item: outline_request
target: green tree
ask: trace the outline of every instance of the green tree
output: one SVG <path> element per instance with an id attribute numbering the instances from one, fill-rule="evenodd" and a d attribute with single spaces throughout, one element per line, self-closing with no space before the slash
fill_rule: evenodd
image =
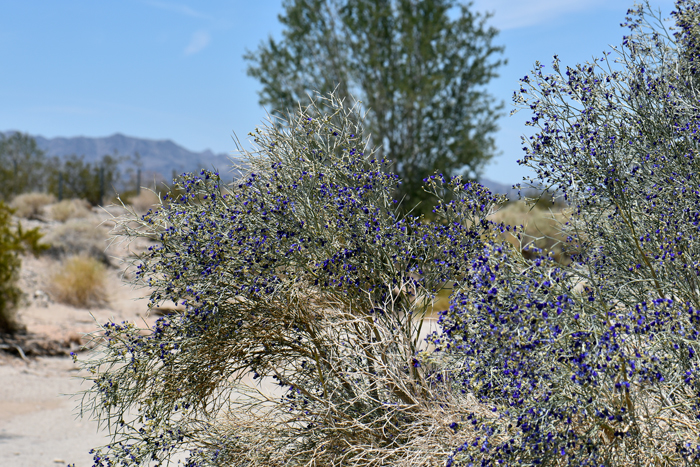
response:
<path id="1" fill-rule="evenodd" d="M 6 201 L 23 192 L 41 190 L 44 186 L 46 170 L 46 160 L 44 152 L 39 149 L 34 138 L 27 134 L 17 132 L 8 136 L 0 135 L 0 198 Z"/>
<path id="2" fill-rule="evenodd" d="M 493 58 L 504 49 L 491 44 L 497 30 L 484 24 L 489 16 L 472 12 L 469 5 L 462 5 L 454 0 L 287 0 L 283 3 L 284 13 L 278 17 L 285 28 L 281 42 L 271 38 L 254 52 L 249 51 L 244 58 L 250 62 L 248 74 L 261 81 L 260 103 L 283 113 L 309 102 L 308 93 L 317 90 L 324 94 L 333 90 L 350 105 L 350 92 L 369 108 L 365 119 L 375 146 L 382 145 L 377 156 L 394 162 L 392 169 L 404 181 L 395 194 L 409 210 L 422 201 L 431 200 L 419 209 L 425 212 L 431 208 L 435 198 L 422 190 L 423 179 L 437 171 L 449 176 L 460 174 L 473 179 L 479 179 L 486 162 L 493 156 L 494 146 L 493 134 L 501 106 L 483 88 L 496 74 L 496 69 L 505 62 Z"/>
<path id="3" fill-rule="evenodd" d="M 66 157 L 61 161 L 57 158 L 54 159 L 53 168 L 48 177 L 48 191 L 58 196 L 60 183 L 62 183 L 62 197 L 67 198 L 78 198 L 85 199 L 93 205 L 97 205 L 103 202 L 103 197 L 114 192 L 113 187 L 119 183 L 120 177 L 119 163 L 123 159 L 116 155 L 104 155 L 101 160 L 95 163 L 86 162 L 83 157 L 74 154 Z"/>

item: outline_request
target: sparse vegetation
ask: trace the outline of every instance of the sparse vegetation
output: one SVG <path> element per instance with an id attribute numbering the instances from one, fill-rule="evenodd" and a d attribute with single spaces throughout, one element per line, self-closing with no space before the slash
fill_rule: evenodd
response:
<path id="1" fill-rule="evenodd" d="M 120 184 L 121 175 L 119 164 L 123 158 L 117 155 L 104 155 L 100 160 L 93 163 L 85 161 L 84 157 L 73 154 L 60 159 L 54 158 L 53 164 L 48 171 L 47 186 L 48 191 L 58 196 L 60 191 L 63 197 L 83 199 L 94 206 L 105 204 L 106 199 L 112 197 L 115 186 Z"/>
<path id="2" fill-rule="evenodd" d="M 90 213 L 90 204 L 81 199 L 71 199 L 67 200 L 63 200 L 48 207 L 51 219 L 61 222 L 66 222 L 67 220 L 87 217 Z"/>
<path id="3" fill-rule="evenodd" d="M 502 207 L 489 218 L 492 220 L 513 226 L 522 226 L 520 238 L 511 232 L 504 233 L 503 238 L 520 250 L 528 257 L 532 258 L 538 254 L 533 250 L 522 250 L 523 247 L 533 246 L 542 250 L 551 251 L 557 261 L 563 264 L 568 264 L 569 260 L 568 254 L 563 254 L 563 244 L 566 240 L 566 234 L 561 233 L 561 224 L 565 222 L 570 212 L 561 206 L 554 206 L 550 208 L 542 206 L 534 206 L 522 200 L 508 203 Z"/>
<path id="4" fill-rule="evenodd" d="M 57 272 L 51 277 L 50 292 L 54 300 L 59 302 L 77 307 L 85 308 L 102 305 L 106 302 L 105 279 L 105 266 L 93 257 L 85 255 L 77 255 L 66 258 Z"/>
<path id="5" fill-rule="evenodd" d="M 129 205 L 138 213 L 144 214 L 150 209 L 155 208 L 159 203 L 159 199 L 157 194 L 153 191 L 146 189 L 142 189 L 138 196 L 131 197 L 128 201 Z"/>
<path id="6" fill-rule="evenodd" d="M 53 229 L 47 233 L 45 240 L 50 246 L 47 251 L 49 254 L 58 259 L 76 255 L 85 255 L 96 259 L 105 265 L 109 265 L 109 258 L 105 251 L 108 244 L 108 240 L 106 232 L 92 221 L 85 219 L 71 219 Z"/>
<path id="7" fill-rule="evenodd" d="M 15 197 L 10 204 L 10 207 L 14 210 L 14 214 L 18 217 L 33 219 L 43 214 L 44 208 L 48 205 L 55 203 L 56 199 L 52 194 L 36 192 L 22 194 Z"/>
<path id="8" fill-rule="evenodd" d="M 26 192 L 35 190 L 39 187 L 46 187 L 47 166 L 45 154 L 38 148 L 35 140 L 27 134 L 16 132 L 8 136 L 0 135 L 0 197 L 4 202 L 8 202 L 14 197 Z"/>
<path id="9" fill-rule="evenodd" d="M 7 202 L 23 194 L 38 190 L 44 190 L 59 199 L 70 198 L 84 199 L 92 205 L 105 204 L 116 196 L 115 190 L 120 189 L 125 192 L 129 192 L 134 181 L 128 179 L 135 176 L 133 167 L 126 169 L 127 180 L 120 169 L 120 164 L 127 160 L 140 165 L 140 156 L 136 153 L 133 158 L 116 154 L 102 156 L 99 160 L 92 162 L 86 161 L 84 156 L 73 154 L 62 157 L 55 156 L 48 158 L 38 147 L 35 139 L 27 134 L 15 132 L 8 135 L 0 135 L 0 199 Z M 17 215 L 24 217 L 21 208 Z"/>

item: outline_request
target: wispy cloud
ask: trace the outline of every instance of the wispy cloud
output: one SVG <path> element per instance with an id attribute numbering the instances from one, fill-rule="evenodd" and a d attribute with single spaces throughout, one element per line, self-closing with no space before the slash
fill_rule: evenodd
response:
<path id="1" fill-rule="evenodd" d="M 168 2 L 153 1 L 149 1 L 146 3 L 154 7 L 188 16 L 202 19 L 213 20 L 215 19 L 210 16 L 195 10 L 186 5 L 167 3 Z"/>
<path id="2" fill-rule="evenodd" d="M 474 5 L 474 11 L 487 11 L 495 13 L 489 23 L 501 30 L 505 30 L 533 26 L 555 20 L 560 17 L 571 13 L 597 9 L 603 6 L 611 6 L 610 0 L 533 0 L 516 2 L 512 0 L 475 0 Z M 621 6 L 623 13 L 629 5 Z"/>
<path id="3" fill-rule="evenodd" d="M 97 110 L 93 108 L 72 106 L 33 106 L 27 108 L 28 111 L 34 113 L 50 113 L 59 114 L 82 115 L 94 115 L 99 114 Z"/>
<path id="4" fill-rule="evenodd" d="M 190 42 L 184 50 L 184 55 L 191 55 L 195 54 L 199 52 L 208 46 L 211 40 L 210 34 L 206 31 L 201 30 L 194 33 L 193 34 Z"/>

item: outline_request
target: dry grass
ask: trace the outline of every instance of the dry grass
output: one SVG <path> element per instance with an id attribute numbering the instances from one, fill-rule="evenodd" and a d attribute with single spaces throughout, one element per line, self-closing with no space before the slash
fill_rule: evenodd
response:
<path id="1" fill-rule="evenodd" d="M 97 226 L 92 222 L 82 219 L 72 219 L 63 224 L 59 225 L 49 232 L 44 238 L 44 242 L 50 245 L 47 253 L 56 258 L 63 258 L 75 255 L 85 255 L 96 259 L 106 265 L 109 264 L 109 258 L 105 252 L 108 238 L 106 232 Z"/>
<path id="2" fill-rule="evenodd" d="M 126 205 L 131 207 L 137 214 L 145 214 L 149 209 L 153 209 L 160 204 L 158 194 L 151 190 L 144 188 L 142 188 L 140 193 L 136 196 L 129 197 L 125 202 Z"/>
<path id="3" fill-rule="evenodd" d="M 565 222 L 566 212 L 561 206 L 546 207 L 536 206 L 532 208 L 523 201 L 515 201 L 505 205 L 497 212 L 490 216 L 490 220 L 513 226 L 523 225 L 522 247 L 532 243 L 538 248 L 553 252 L 555 259 L 560 262 L 567 263 L 569 259 L 562 255 L 562 249 L 559 243 L 564 241 L 565 237 L 560 233 L 558 223 Z M 515 247 L 520 247 L 517 238 L 507 233 L 504 238 Z M 523 253 L 528 257 L 528 252 Z"/>
<path id="4" fill-rule="evenodd" d="M 159 204 L 159 198 L 157 194 L 150 190 L 142 189 L 139 195 L 134 197 L 129 200 L 129 203 L 132 207 L 136 213 L 146 213 L 150 209 Z"/>
<path id="5" fill-rule="evenodd" d="M 30 219 L 36 218 L 41 215 L 45 206 L 55 203 L 56 199 L 52 194 L 37 192 L 30 193 L 26 193 L 16 196 L 9 205 L 15 210 L 15 215 L 19 217 Z"/>
<path id="6" fill-rule="evenodd" d="M 73 199 L 69 200 L 64 200 L 50 206 L 50 215 L 52 219 L 61 222 L 65 222 L 71 219 L 83 218 L 89 216 L 91 212 L 89 203 L 87 201 L 79 199 Z"/>
<path id="7" fill-rule="evenodd" d="M 76 255 L 68 258 L 51 278 L 49 289 L 56 301 L 77 307 L 86 308 L 93 306 L 103 305 L 106 301 L 105 288 L 105 266 L 94 258 L 84 255 Z"/>

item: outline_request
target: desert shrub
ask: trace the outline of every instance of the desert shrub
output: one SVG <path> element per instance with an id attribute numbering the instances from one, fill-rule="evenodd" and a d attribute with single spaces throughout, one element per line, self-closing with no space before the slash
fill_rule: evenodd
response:
<path id="1" fill-rule="evenodd" d="M 12 209 L 0 201 L 0 334 L 15 332 L 23 328 L 16 317 L 16 310 L 22 296 L 22 293 L 17 284 L 21 262 L 20 253 L 27 252 L 39 253 L 45 246 L 40 243 L 41 235 L 37 228 L 26 231 L 22 229 L 20 224 L 12 225 Z"/>
<path id="2" fill-rule="evenodd" d="M 495 244 L 489 245 L 469 266 L 470 281 L 453 295 L 451 309 L 440 318 L 444 331 L 433 338 L 454 389 L 466 390 L 478 400 L 473 413 L 458 425 L 465 440 L 451 458 L 450 465 L 542 465 L 671 466 L 699 464 L 700 408 L 699 311 L 700 244 L 698 240 L 700 209 L 700 175 L 697 150 L 700 139 L 697 99 L 700 5 L 691 1 L 678 1 L 673 15 L 677 26 L 672 34 L 643 6 L 629 12 L 628 24 L 632 32 L 616 50 L 617 64 L 606 54 L 601 60 L 564 69 L 555 56 L 550 75 L 539 62 L 531 75 L 525 77 L 516 100 L 534 113 L 529 123 L 539 129 L 529 142 L 523 163 L 537 170 L 536 182 L 562 192 L 572 208 L 572 216 L 564 226 L 568 249 L 575 250 L 570 266 L 557 265 L 550 257 L 525 259 Z M 487 415 L 477 409 L 491 408 Z"/>
<path id="3" fill-rule="evenodd" d="M 50 206 L 49 211 L 50 217 L 54 220 L 61 222 L 66 222 L 67 220 L 87 217 L 91 214 L 89 202 L 79 199 L 70 199 L 68 200 L 63 200 Z"/>
<path id="4" fill-rule="evenodd" d="M 54 196 L 48 193 L 34 192 L 19 195 L 14 198 L 10 204 L 10 207 L 14 210 L 14 214 L 19 217 L 30 219 L 35 218 L 43 213 L 44 207 L 53 203 L 56 201 Z"/>
<path id="5" fill-rule="evenodd" d="M 128 204 L 133 208 L 135 212 L 143 214 L 154 207 L 159 204 L 159 196 L 153 191 L 146 189 L 142 189 L 139 194 L 128 199 Z"/>
<path id="6" fill-rule="evenodd" d="M 56 227 L 48 232 L 44 240 L 49 246 L 47 253 L 57 259 L 78 255 L 86 255 L 94 258 L 106 265 L 109 265 L 109 258 L 105 251 L 108 239 L 106 232 L 92 222 L 87 220 L 79 219 L 72 219 Z"/>
<path id="7" fill-rule="evenodd" d="M 446 462 L 458 438 L 452 425 L 465 416 L 470 395 L 442 390 L 440 370 L 419 361 L 419 352 L 426 349 L 421 335 L 430 298 L 450 279 L 461 276 L 463 264 L 483 249 L 481 236 L 490 232 L 492 224 L 485 220 L 495 202 L 481 185 L 433 177 L 427 180 L 427 189 L 440 199 L 452 199 L 436 208 L 437 223 L 401 216 L 391 195 L 399 181 L 368 146 L 358 109 L 331 95 L 290 116 L 286 123 L 259 128 L 254 139 L 259 150 L 244 154 L 249 171 L 239 183 L 222 191 L 217 173 L 184 176 L 178 183 L 180 194 L 141 218 L 134 215 L 120 219 L 120 230 L 129 238 L 147 237 L 158 241 L 136 264 L 138 281 L 153 288 L 151 307 L 170 301 L 186 304 L 186 311 L 162 317 L 147 336 L 132 324 L 107 323 L 101 330 L 106 337 L 94 360 L 83 363 L 95 373 L 82 405 L 114 430 L 115 441 L 95 455 L 96 465 L 161 462 L 180 451 L 187 451 L 189 465 L 310 465 L 432 465 Z M 266 386 L 260 392 L 244 383 L 249 378 Z M 136 416 L 138 423 L 121 423 Z"/>
<path id="8" fill-rule="evenodd" d="M 66 258 L 56 272 L 50 278 L 49 290 L 54 300 L 77 307 L 88 308 L 106 303 L 105 278 L 105 266 L 94 258 L 86 255 L 79 255 Z"/>
<path id="9" fill-rule="evenodd" d="M 522 237 L 518 237 L 515 233 L 507 232 L 502 236 L 515 247 L 519 248 L 526 257 L 532 258 L 538 254 L 525 248 L 532 247 L 553 253 L 557 262 L 568 263 L 569 259 L 568 255 L 563 254 L 563 244 L 566 240 L 566 235 L 561 232 L 560 224 L 565 223 L 570 212 L 558 204 L 545 210 L 543 206 L 529 204 L 522 200 L 508 203 L 491 216 L 491 220 L 513 226 L 518 226 Z"/>

